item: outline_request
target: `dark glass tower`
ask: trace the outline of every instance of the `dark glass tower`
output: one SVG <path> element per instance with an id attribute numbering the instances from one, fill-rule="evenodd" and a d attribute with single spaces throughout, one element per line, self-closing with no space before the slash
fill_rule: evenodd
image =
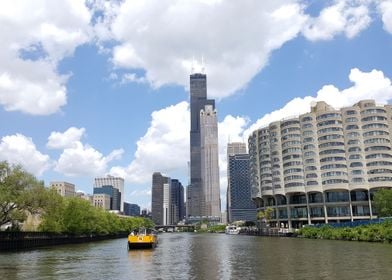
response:
<path id="1" fill-rule="evenodd" d="M 171 201 L 170 205 L 171 209 L 170 208 L 171 220 L 171 224 L 175 224 L 184 219 L 184 215 L 183 211 L 184 207 L 184 190 L 183 186 L 180 181 L 176 179 L 172 179 L 171 182 L 171 187 L 170 191 Z"/>
<path id="2" fill-rule="evenodd" d="M 205 74 L 196 73 L 190 75 L 190 109 L 191 119 L 190 142 L 190 185 L 188 188 L 187 200 L 188 206 L 188 211 L 187 216 L 201 216 L 203 212 L 201 208 L 203 196 L 202 187 L 201 162 L 201 148 L 200 125 L 200 111 L 205 108 L 205 105 L 212 105 L 215 110 L 215 100 L 207 99 L 207 78 Z"/>
<path id="3" fill-rule="evenodd" d="M 229 222 L 240 221 L 240 220 L 247 221 L 256 221 L 256 208 L 251 198 L 251 185 L 250 181 L 249 154 L 235 154 L 228 156 L 229 187 L 228 192 L 228 210 Z"/>

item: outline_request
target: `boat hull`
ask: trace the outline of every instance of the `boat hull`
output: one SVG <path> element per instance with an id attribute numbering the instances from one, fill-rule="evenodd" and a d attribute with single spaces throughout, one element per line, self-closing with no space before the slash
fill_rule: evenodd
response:
<path id="1" fill-rule="evenodd" d="M 149 234 L 145 235 L 129 235 L 128 238 L 128 249 L 140 249 L 151 248 L 155 248 L 157 244 L 157 236 L 154 234 Z"/>

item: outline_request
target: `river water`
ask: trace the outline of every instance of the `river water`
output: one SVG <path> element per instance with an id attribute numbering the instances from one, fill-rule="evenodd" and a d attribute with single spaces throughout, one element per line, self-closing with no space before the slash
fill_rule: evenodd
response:
<path id="1" fill-rule="evenodd" d="M 21 252 L 0 253 L 0 279 L 100 279 L 240 279 L 384 279 L 392 280 L 392 245 L 360 242 L 314 240 L 291 238 L 260 237 L 237 235 L 181 233 L 165 233 L 159 235 L 159 244 L 155 250 L 127 251 L 127 239 L 121 239 L 37 249 Z"/>

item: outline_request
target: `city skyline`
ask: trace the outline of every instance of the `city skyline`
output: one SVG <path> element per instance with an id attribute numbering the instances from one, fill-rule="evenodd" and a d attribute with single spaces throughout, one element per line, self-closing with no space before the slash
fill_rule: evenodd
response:
<path id="1" fill-rule="evenodd" d="M 210 0 L 185 3 L 146 1 L 136 8 L 134 2 L 76 1 L 32 1 L 9 4 L 5 1 L 0 4 L 0 20 L 4 27 L 0 32 L 4 48 L 0 59 L 0 159 L 20 164 L 48 185 L 52 181 L 65 181 L 76 185 L 76 189 L 92 194 L 95 178 L 108 174 L 125 178 L 124 201 L 138 204 L 143 208 L 151 208 L 151 175 L 156 169 L 179 179 L 185 186 L 188 181 L 187 163 L 189 159 L 189 75 L 193 69 L 207 73 L 209 98 L 215 98 L 218 116 L 220 181 L 222 206 L 226 205 L 226 145 L 229 140 L 246 142 L 249 135 L 256 129 L 287 117 L 307 113 L 312 102 L 323 100 L 335 108 L 350 106 L 362 99 L 375 99 L 377 103 L 390 104 L 392 97 L 392 59 L 390 53 L 392 42 L 392 1 L 274 1 L 265 5 L 259 1 L 250 1 L 245 4 Z M 193 15 L 204 14 L 202 19 Z"/>

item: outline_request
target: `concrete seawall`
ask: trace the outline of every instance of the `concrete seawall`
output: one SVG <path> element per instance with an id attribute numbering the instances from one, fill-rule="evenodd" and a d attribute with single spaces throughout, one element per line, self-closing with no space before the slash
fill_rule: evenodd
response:
<path id="1" fill-rule="evenodd" d="M 52 246 L 60 245 L 65 244 L 71 244 L 91 242 L 110 239 L 121 238 L 127 237 L 128 233 L 124 232 L 123 233 L 103 235 L 87 234 L 82 235 L 62 234 L 46 232 L 0 232 L 0 252 L 5 251 L 10 251 L 23 250 L 33 248 Z"/>

